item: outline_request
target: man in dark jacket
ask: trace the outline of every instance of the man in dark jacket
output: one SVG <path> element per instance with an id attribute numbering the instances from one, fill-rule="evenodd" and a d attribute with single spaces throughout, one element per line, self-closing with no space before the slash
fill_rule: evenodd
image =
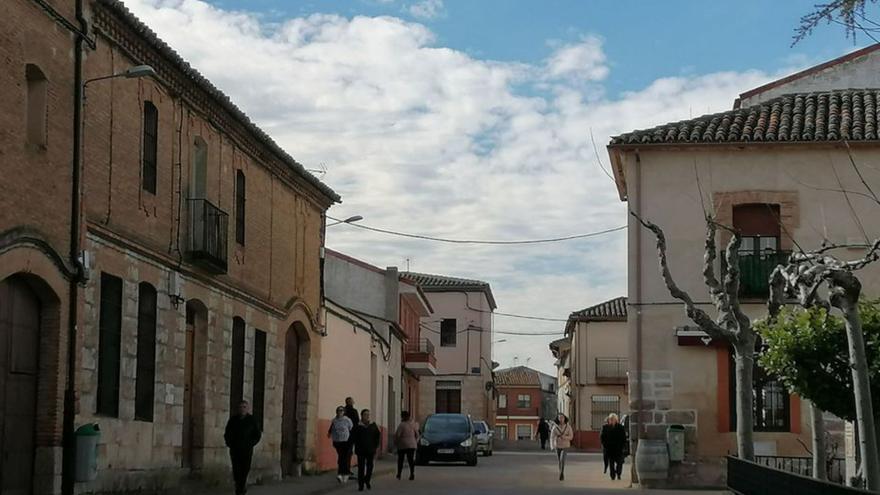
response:
<path id="1" fill-rule="evenodd" d="M 355 452 L 358 458 L 358 479 L 359 491 L 363 491 L 364 487 L 371 491 L 371 480 L 374 464 L 374 459 L 377 452 L 381 445 L 381 432 L 375 423 L 371 422 L 370 413 L 369 409 L 364 409 L 361 413 L 361 422 L 353 429 L 352 434 L 354 441 Z"/>
<path id="2" fill-rule="evenodd" d="M 537 431 L 539 436 L 542 450 L 546 450 L 546 445 L 549 438 L 550 428 L 547 422 L 541 417 L 538 427 Z"/>
<path id="3" fill-rule="evenodd" d="M 345 400 L 345 410 L 344 415 L 350 419 L 354 428 L 356 428 L 360 423 L 360 417 L 358 412 L 354 405 L 354 401 L 352 397 L 347 397 Z M 354 450 L 354 439 L 353 435 L 350 435 L 349 440 L 349 444 L 347 457 L 344 461 L 346 466 L 351 466 L 351 457 Z M 348 475 L 351 476 L 352 474 L 349 469 Z"/>
<path id="4" fill-rule="evenodd" d="M 230 417 L 225 429 L 224 437 L 226 445 L 229 449 L 235 484 L 235 495 L 244 495 L 247 491 L 246 486 L 252 458 L 254 446 L 261 440 L 261 430 L 255 418 L 250 414 L 248 401 L 241 401 L 238 406 L 238 410 L 236 414 Z"/>
<path id="5" fill-rule="evenodd" d="M 622 472 L 622 467 L 624 459 L 624 449 L 626 442 L 626 432 L 623 426 L 619 422 L 617 414 L 611 414 L 608 418 L 607 422 L 602 428 L 600 436 L 603 452 L 608 459 L 611 479 L 620 479 Z"/>

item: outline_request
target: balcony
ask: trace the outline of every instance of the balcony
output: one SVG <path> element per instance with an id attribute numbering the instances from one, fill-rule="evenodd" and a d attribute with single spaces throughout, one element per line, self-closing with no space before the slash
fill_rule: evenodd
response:
<path id="1" fill-rule="evenodd" d="M 427 339 L 417 339 L 406 344 L 405 349 L 405 366 L 409 371 L 418 376 L 433 375 L 437 375 L 434 345 Z"/>
<path id="2" fill-rule="evenodd" d="M 221 210 L 205 199 L 188 199 L 189 219 L 189 242 L 187 252 L 187 256 L 190 261 L 216 273 L 226 273 L 227 269 L 228 214 Z"/>
<path id="3" fill-rule="evenodd" d="M 778 264 L 786 264 L 790 255 L 789 251 L 766 251 L 768 252 L 756 253 L 740 254 L 739 261 L 739 267 L 741 275 L 740 282 L 740 296 L 750 298 L 764 298 L 769 296 L 769 277 Z"/>
<path id="4" fill-rule="evenodd" d="M 603 384 L 627 384 L 628 362 L 626 358 L 596 358 L 596 383 Z"/>

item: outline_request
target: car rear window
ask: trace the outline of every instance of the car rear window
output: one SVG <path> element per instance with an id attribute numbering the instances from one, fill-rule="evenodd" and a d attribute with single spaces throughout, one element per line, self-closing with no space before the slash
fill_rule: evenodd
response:
<path id="1" fill-rule="evenodd" d="M 474 429 L 478 434 L 482 434 L 487 432 L 487 429 L 485 423 L 481 422 L 477 422 L 475 423 L 474 424 Z"/>
<path id="2" fill-rule="evenodd" d="M 462 416 L 432 416 L 427 419 L 425 427 L 425 433 L 438 432 L 458 432 L 467 433 L 469 430 L 469 423 L 467 418 Z"/>

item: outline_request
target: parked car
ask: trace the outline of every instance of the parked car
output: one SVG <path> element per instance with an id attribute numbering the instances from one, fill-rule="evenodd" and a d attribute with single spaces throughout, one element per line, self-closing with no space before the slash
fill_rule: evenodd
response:
<path id="1" fill-rule="evenodd" d="M 422 427 L 422 433 L 416 455 L 417 464 L 425 465 L 432 461 L 449 462 L 465 462 L 470 466 L 477 466 L 477 440 L 473 423 L 468 415 L 460 414 L 434 414 L 427 417 Z"/>
<path id="2" fill-rule="evenodd" d="M 473 421 L 477 442 L 477 451 L 485 456 L 491 456 L 493 453 L 493 445 L 494 431 L 491 430 L 485 421 Z"/>

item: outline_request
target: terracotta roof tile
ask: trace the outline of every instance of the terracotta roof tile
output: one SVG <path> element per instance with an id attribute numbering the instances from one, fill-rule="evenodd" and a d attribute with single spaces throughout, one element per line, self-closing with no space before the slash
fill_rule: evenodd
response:
<path id="1" fill-rule="evenodd" d="M 401 276 L 414 282 L 420 286 L 426 292 L 445 292 L 454 291 L 477 292 L 483 292 L 489 301 L 490 305 L 493 309 L 498 308 L 492 293 L 490 284 L 484 281 L 439 275 L 411 272 L 401 272 Z"/>
<path id="2" fill-rule="evenodd" d="M 497 386 L 541 386 L 539 371 L 523 366 L 509 368 L 495 371 L 495 382 Z"/>
<path id="3" fill-rule="evenodd" d="M 652 144 L 687 144 L 765 142 L 788 142 L 797 143 L 839 141 L 875 141 L 879 139 L 877 125 L 877 102 L 880 97 L 880 89 L 849 89 L 784 95 L 753 106 L 707 115 L 684 121 L 671 123 L 648 129 L 634 131 L 613 137 L 609 146 Z"/>
<path id="4" fill-rule="evenodd" d="M 627 297 L 619 297 L 584 309 L 571 314 L 569 320 L 606 321 L 615 321 L 626 320 L 627 316 Z"/>

